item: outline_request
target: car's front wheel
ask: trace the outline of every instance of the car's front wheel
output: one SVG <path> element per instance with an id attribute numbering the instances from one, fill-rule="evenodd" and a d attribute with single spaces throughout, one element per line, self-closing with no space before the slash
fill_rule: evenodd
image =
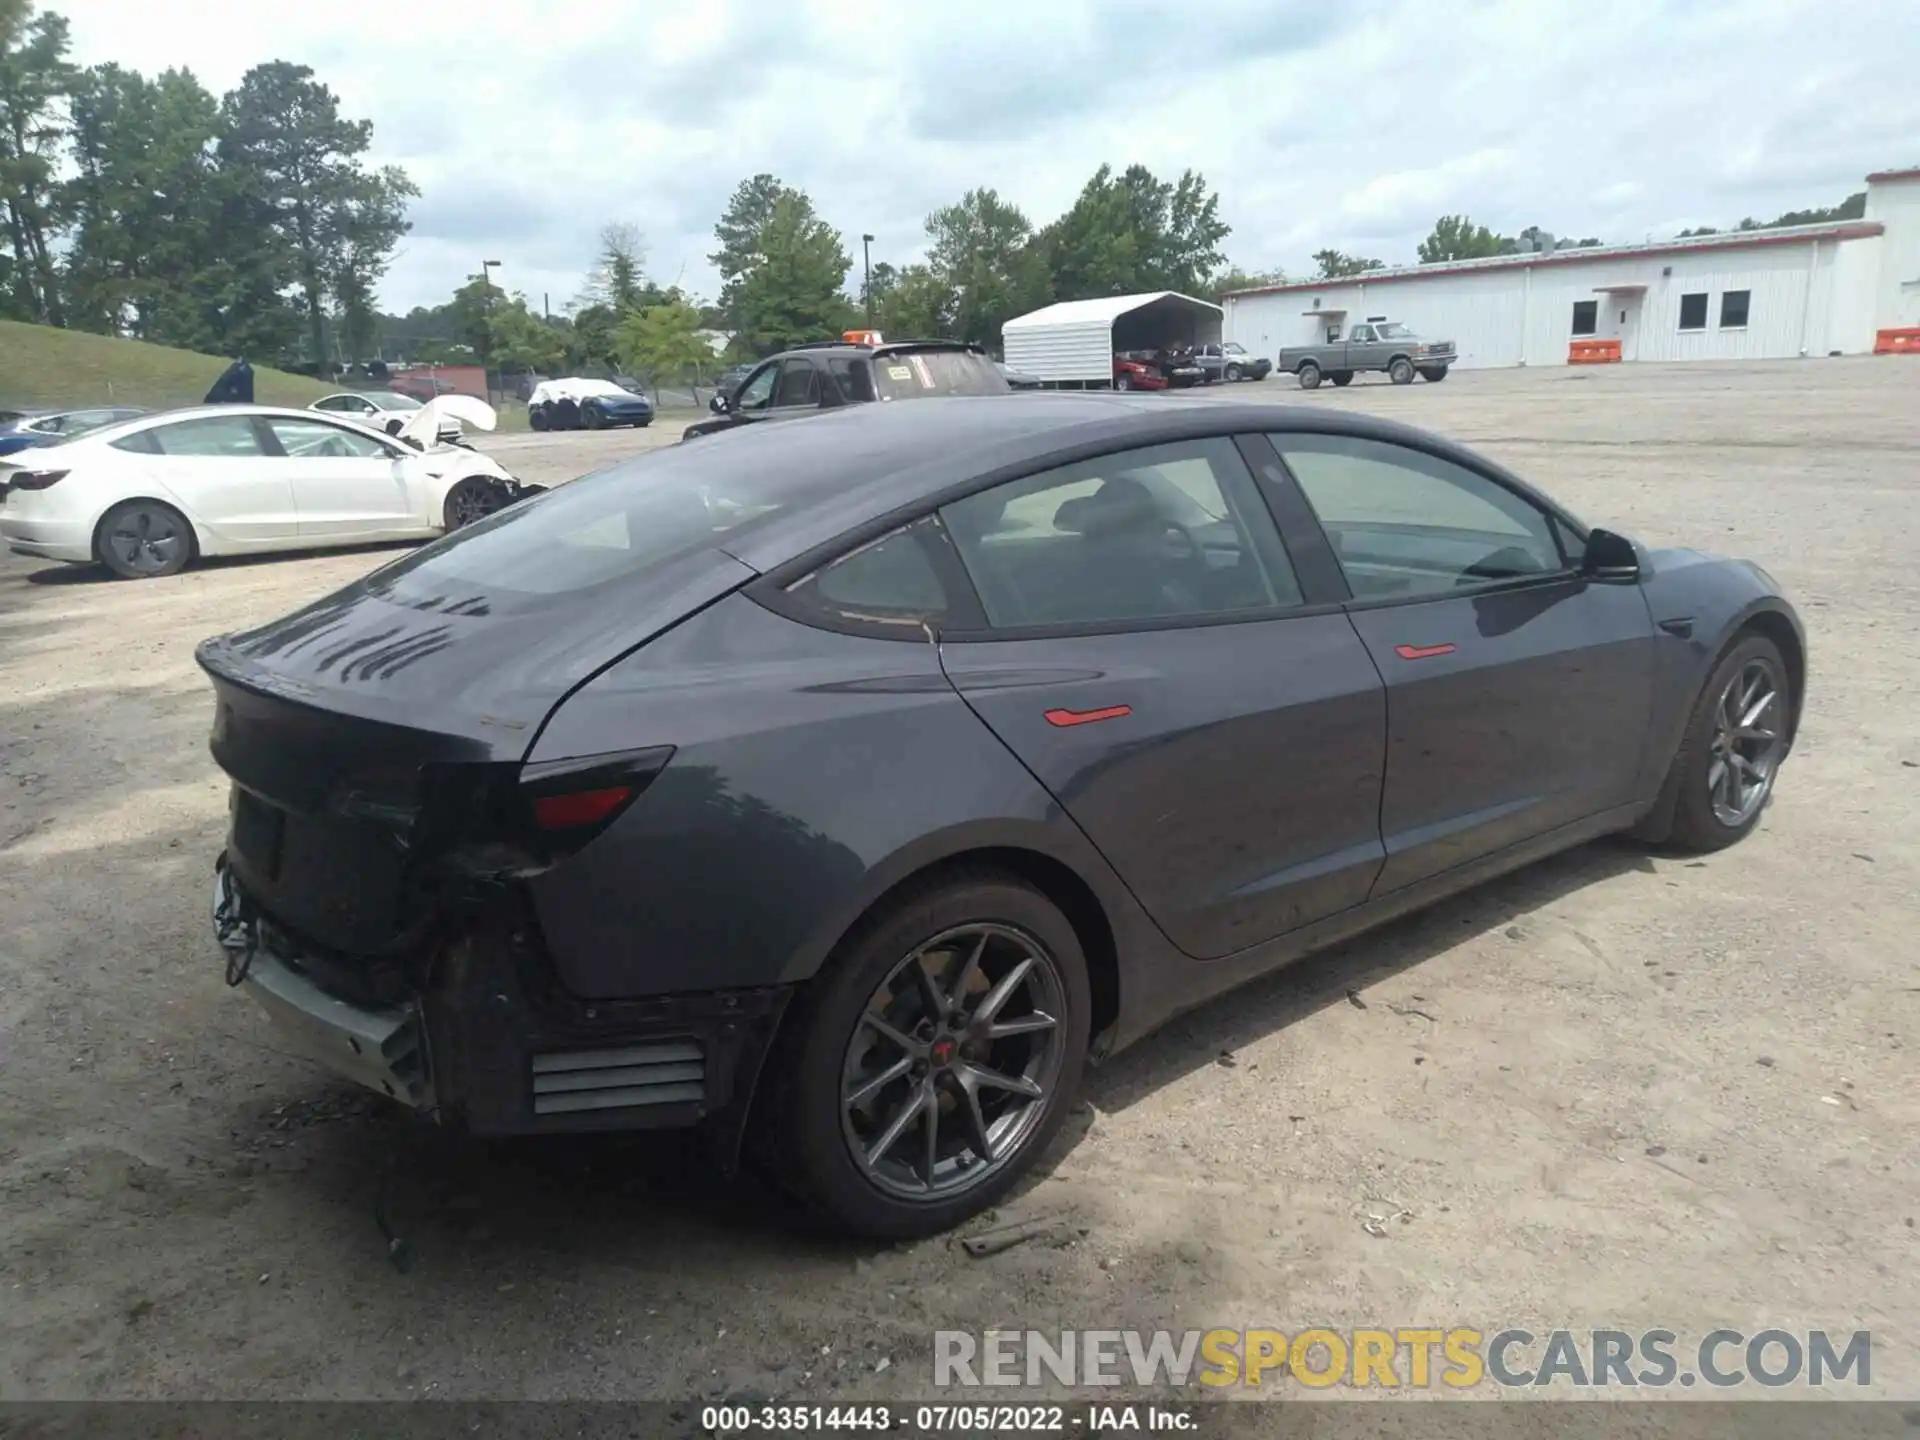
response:
<path id="1" fill-rule="evenodd" d="M 1445 380 L 1448 372 L 1448 367 L 1442 366 L 1422 367 L 1419 374 L 1430 383 L 1439 383 Z"/>
<path id="2" fill-rule="evenodd" d="M 536 432 L 545 432 L 550 428 L 551 422 L 548 410 L 545 406 L 534 406 L 529 411 L 529 427 Z"/>
<path id="3" fill-rule="evenodd" d="M 1133 386 L 1131 375 L 1123 372 L 1114 377 L 1113 386 L 1115 390 L 1124 391 L 1131 390 Z"/>
<path id="4" fill-rule="evenodd" d="M 1239 382 L 1242 378 L 1242 371 L 1240 366 L 1236 364 L 1229 364 L 1225 370 L 1225 379 L 1229 382 Z"/>
<path id="5" fill-rule="evenodd" d="M 1762 635 L 1750 634 L 1734 645 L 1717 666 L 1697 700 L 1679 752 L 1673 763 L 1676 794 L 1670 842 L 1679 847 L 1701 852 L 1721 849 L 1742 839 L 1757 826 L 1786 753 L 1792 702 L 1786 667 L 1777 645 Z"/>
<path id="6" fill-rule="evenodd" d="M 982 872 L 957 874 L 899 896 L 856 928 L 789 1014 L 776 1055 L 761 1083 L 769 1098 L 759 1108 L 762 1145 L 782 1183 L 838 1228 L 872 1236 L 904 1239 L 946 1230 L 1001 1198 L 1045 1151 L 1075 1100 L 1085 1064 L 1091 1006 L 1085 960 L 1074 929 L 1046 897 L 1013 877 Z"/>
<path id="7" fill-rule="evenodd" d="M 487 516 L 508 504 L 508 498 L 499 485 L 483 478 L 470 476 L 456 483 L 448 493 L 443 508 L 443 528 L 450 533 Z"/>
<path id="8" fill-rule="evenodd" d="M 191 524 L 177 510 L 159 501 L 142 499 L 123 502 L 106 512 L 95 533 L 96 558 L 118 577 L 128 579 L 155 578 L 174 574 L 185 568 L 195 556 L 195 539 Z"/>

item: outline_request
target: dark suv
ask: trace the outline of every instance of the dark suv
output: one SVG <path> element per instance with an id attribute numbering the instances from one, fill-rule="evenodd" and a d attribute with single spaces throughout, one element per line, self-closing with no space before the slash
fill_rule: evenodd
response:
<path id="1" fill-rule="evenodd" d="M 761 362 L 730 392 L 716 393 L 709 405 L 714 417 L 687 427 L 686 440 L 764 421 L 795 418 L 844 405 L 945 395 L 983 395 L 1008 393 L 1012 387 L 982 347 L 955 341 L 910 341 L 870 344 L 841 340 L 798 346 Z"/>

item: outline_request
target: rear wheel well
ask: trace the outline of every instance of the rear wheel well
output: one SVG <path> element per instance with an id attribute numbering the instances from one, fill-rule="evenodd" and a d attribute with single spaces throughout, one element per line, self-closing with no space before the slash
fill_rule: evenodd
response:
<path id="1" fill-rule="evenodd" d="M 1089 1033 L 1096 1042 L 1118 1020 L 1120 1001 L 1118 954 L 1111 924 L 1094 891 L 1071 867 L 1039 852 L 1016 847 L 995 847 L 963 852 L 927 865 L 898 881 L 869 905 L 849 933 L 908 890 L 937 886 L 956 873 L 991 872 L 1016 878 L 1035 888 L 1061 911 L 1075 932 L 1085 956 L 1092 997 L 1092 1013 Z"/>

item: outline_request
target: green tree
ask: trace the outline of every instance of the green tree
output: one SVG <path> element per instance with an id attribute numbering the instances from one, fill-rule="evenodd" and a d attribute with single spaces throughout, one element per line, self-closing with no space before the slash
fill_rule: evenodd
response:
<path id="1" fill-rule="evenodd" d="M 817 215 L 805 194 L 791 191 L 779 196 L 753 241 L 753 262 L 734 279 L 730 311 L 735 316 L 736 344 L 756 355 L 837 333 L 853 308 L 841 291 L 851 263 L 837 232 Z"/>
<path id="2" fill-rule="evenodd" d="M 21 318 L 57 325 L 64 325 L 55 248 L 64 220 L 64 188 L 58 177 L 61 147 L 66 133 L 64 106 L 78 74 L 68 60 L 68 26 L 65 18 L 50 12 L 34 15 L 30 6 L 16 2 L 0 8 L 0 212 L 10 253 L 10 309 Z"/>
<path id="3" fill-rule="evenodd" d="M 222 101 L 223 133 L 217 150 L 222 170 L 230 170 L 241 192 L 257 203 L 281 249 L 289 256 L 303 298 L 311 349 L 324 360 L 326 300 L 350 263 L 364 276 L 371 256 L 385 257 L 406 229 L 404 202 L 416 192 L 398 169 L 368 173 L 362 159 L 371 142 L 371 122 L 341 117 L 337 97 L 305 66 L 277 60 L 252 68 Z M 346 253 L 358 235 L 370 249 L 351 262 Z"/>
<path id="4" fill-rule="evenodd" d="M 1230 266 L 1215 278 L 1205 298 L 1220 304 L 1229 293 L 1289 284 L 1289 279 L 1283 270 L 1248 271 L 1236 266 Z"/>
<path id="5" fill-rule="evenodd" d="M 343 183 L 336 205 L 325 215 L 322 247 L 330 266 L 326 282 L 335 304 L 337 331 L 349 361 L 357 362 L 370 355 L 378 330 L 373 298 L 375 286 L 388 267 L 396 245 L 408 226 L 403 214 L 406 201 L 419 193 L 410 180 L 398 167 L 386 167 L 378 171 L 355 173 Z"/>
<path id="6" fill-rule="evenodd" d="M 489 367 L 551 373 L 562 367 L 567 351 L 567 336 L 563 331 L 532 312 L 524 295 L 516 294 L 509 299 L 493 304 L 485 317 L 486 361 Z"/>
<path id="7" fill-rule="evenodd" d="M 1313 258 L 1319 267 L 1316 278 L 1324 280 L 1348 278 L 1384 268 L 1383 262 L 1377 259 L 1349 255 L 1335 249 L 1328 248 L 1315 252 Z"/>
<path id="8" fill-rule="evenodd" d="M 892 277 L 886 291 L 879 292 L 876 273 L 875 324 L 884 334 L 900 338 L 934 338 L 951 336 L 954 332 L 954 293 L 943 278 L 924 263 L 905 267 Z"/>
<path id="9" fill-rule="evenodd" d="M 1218 213 L 1218 199 L 1198 172 L 1186 171 L 1174 182 L 1161 181 L 1144 166 L 1134 165 L 1117 175 L 1105 164 L 1096 171 L 1068 211 L 1044 230 L 1039 243 L 1049 269 L 1052 298 L 1064 300 L 1165 289 L 1204 294 L 1215 271 L 1226 261 L 1219 245 L 1231 232 Z"/>
<path id="10" fill-rule="evenodd" d="M 470 347 L 474 355 L 482 365 L 491 368 L 494 364 L 494 321 L 508 303 L 506 293 L 483 275 L 477 275 L 455 291 L 447 313 L 452 326 L 451 338 Z"/>
<path id="11" fill-rule="evenodd" d="M 925 224 L 930 240 L 928 266 L 952 298 L 944 308 L 950 328 L 925 332 L 925 336 L 946 335 L 998 348 L 1004 322 L 1045 303 L 1050 288 L 1044 258 L 1032 244 L 1033 229 L 1023 213 L 988 188 L 968 191 L 959 202 L 931 213 Z"/>
<path id="12" fill-rule="evenodd" d="M 618 317 L 664 302 L 665 292 L 648 280 L 645 272 L 646 248 L 640 230 L 631 224 L 614 221 L 601 229 L 595 266 L 589 275 L 581 296 L 581 308 L 601 307 Z"/>
<path id="13" fill-rule="evenodd" d="M 1420 263 L 1436 263 L 1495 256 L 1510 250 L 1511 242 L 1504 241 L 1486 226 L 1475 224 L 1467 215 L 1444 215 L 1438 219 L 1428 237 L 1418 245 Z"/>
<path id="14" fill-rule="evenodd" d="M 574 335 L 573 356 L 585 366 L 612 367 L 618 359 L 618 334 L 622 318 L 610 306 L 603 304 L 590 304 L 576 311 L 572 318 Z"/>
<path id="15" fill-rule="evenodd" d="M 722 284 L 717 307 L 725 318 L 725 326 L 738 332 L 742 327 L 739 305 L 740 293 L 747 275 L 763 258 L 762 238 L 780 200 L 798 194 L 772 174 L 762 172 L 739 183 L 714 229 L 720 247 L 708 257 L 720 276 Z"/>
<path id="16" fill-rule="evenodd" d="M 623 322 L 618 333 L 619 353 L 629 370 L 648 379 L 657 388 L 661 382 L 698 381 L 714 363 L 712 347 L 698 333 L 701 328 L 699 309 L 678 300 L 632 312 Z"/>

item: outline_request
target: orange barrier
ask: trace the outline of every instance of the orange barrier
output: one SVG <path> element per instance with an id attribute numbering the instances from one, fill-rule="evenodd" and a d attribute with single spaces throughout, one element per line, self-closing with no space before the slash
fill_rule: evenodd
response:
<path id="1" fill-rule="evenodd" d="M 1617 338 L 1601 340 L 1570 340 L 1568 360 L 1569 364 L 1619 363 L 1622 359 L 1621 341 Z"/>
<path id="2" fill-rule="evenodd" d="M 1875 354 L 1920 354 L 1920 327 L 1881 329 L 1876 334 Z"/>

